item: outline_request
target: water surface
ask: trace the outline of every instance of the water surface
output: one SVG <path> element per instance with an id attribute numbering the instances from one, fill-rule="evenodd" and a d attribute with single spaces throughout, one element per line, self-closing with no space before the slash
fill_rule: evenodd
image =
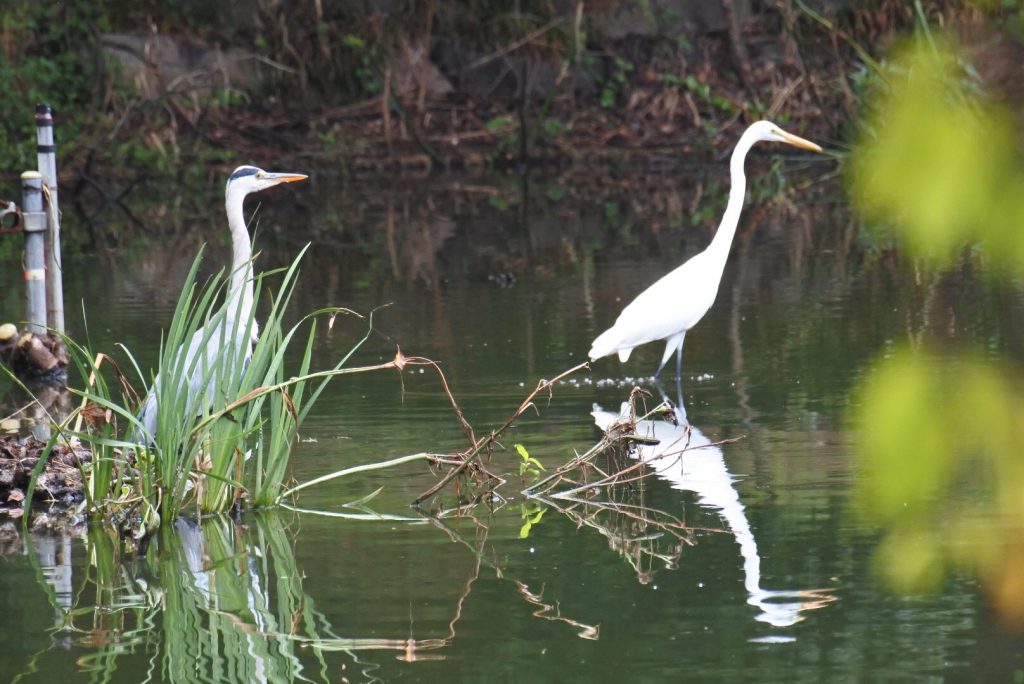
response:
<path id="1" fill-rule="evenodd" d="M 780 176 L 746 210 L 715 306 L 686 340 L 683 387 L 686 416 L 693 427 L 689 459 L 651 465 L 657 476 L 613 491 L 613 508 L 561 510 L 521 496 L 514 442 L 552 469 L 593 445 L 636 383 L 650 390 L 649 409 L 661 399 L 648 379 L 661 355 L 658 344 L 639 349 L 626 365 L 606 358 L 564 380 L 511 430 L 490 464 L 512 478 L 501 490 L 507 501 L 460 518 L 433 518 L 438 501 L 417 512 L 408 505 L 436 476 L 418 463 L 306 489 L 291 509 L 176 524 L 145 559 L 116 562 L 101 529 L 77 538 L 32 537 L 27 548 L 15 540 L 0 578 L 0 672 L 19 681 L 431 681 L 801 681 L 1006 680 L 1021 675 L 1022 642 L 994 624 L 972 579 L 952 577 L 934 597 L 899 597 L 882 585 L 871 563 L 878 532 L 861 522 L 851 492 L 859 474 L 850 452 L 849 418 L 858 379 L 877 355 L 909 336 L 982 346 L 991 357 L 1020 361 L 1024 301 L 1019 292 L 988 285 L 967 268 L 925 283 L 862 233 L 838 191 L 779 194 L 777 186 L 809 186 L 806 176 Z M 467 419 L 479 434 L 499 426 L 538 382 L 582 362 L 591 341 L 638 291 L 708 243 L 715 219 L 691 222 L 692 209 L 721 203 L 721 181 L 626 176 L 599 180 L 446 177 L 354 185 L 320 174 L 305 188 L 263 195 L 257 237 L 262 266 L 282 265 L 310 241 L 296 302 L 297 313 L 331 304 L 374 315 L 373 331 L 352 362 L 374 365 L 401 351 L 438 361 Z M 123 342 L 151 362 L 196 246 L 210 242 L 209 273 L 226 253 L 218 198 L 144 202 L 136 213 L 159 218 L 159 231 L 67 258 L 69 319 L 99 349 Z M 468 445 L 432 370 L 415 368 L 346 377 L 331 384 L 303 429 L 293 474 L 300 482 L 352 465 L 423 451 L 451 452 Z M 330 366 L 366 333 L 368 321 L 351 316 L 317 336 L 314 366 Z M 672 422 L 656 421 L 641 426 L 665 445 L 684 437 Z M 368 509 L 344 506 L 382 487 Z M 13 280 L 4 301 L 7 310 L 21 310 Z"/>

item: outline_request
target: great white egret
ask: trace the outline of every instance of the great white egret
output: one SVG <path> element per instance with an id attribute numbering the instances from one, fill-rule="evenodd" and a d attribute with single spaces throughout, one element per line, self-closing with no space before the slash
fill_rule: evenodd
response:
<path id="1" fill-rule="evenodd" d="M 655 377 L 659 375 L 674 350 L 677 358 L 677 378 L 681 373 L 682 348 L 686 332 L 699 322 L 714 302 L 739 219 L 745 195 L 744 161 L 748 152 L 755 143 L 762 141 L 781 142 L 821 153 L 818 145 L 787 132 L 769 121 L 759 121 L 749 126 L 740 138 L 730 160 L 731 189 L 726 209 L 718 230 L 707 248 L 661 278 L 641 293 L 621 312 L 614 325 L 595 339 L 589 352 L 592 361 L 616 352 L 621 362 L 626 362 L 635 347 L 658 340 L 666 340 L 666 347 Z"/>
<path id="2" fill-rule="evenodd" d="M 217 327 L 209 332 L 203 326 L 194 333 L 187 347 L 178 350 L 186 352 L 183 366 L 188 378 L 188 397 L 186 405 L 201 412 L 202 406 L 196 402 L 204 394 L 212 404 L 215 389 L 208 369 L 213 368 L 219 358 L 227 358 L 244 350 L 243 362 L 237 369 L 239 376 L 244 370 L 252 351 L 252 345 L 257 333 L 256 322 L 249 325 L 254 298 L 252 263 L 252 248 L 243 211 L 244 200 L 248 195 L 280 184 L 305 180 L 306 174 L 269 172 L 253 166 L 243 165 L 234 170 L 227 180 L 225 194 L 225 205 L 232 242 L 232 258 L 230 275 L 223 315 L 214 315 Z M 157 431 L 158 397 L 161 379 L 158 375 L 147 397 L 139 417 L 146 434 L 137 436 L 140 443 L 152 441 Z M 205 354 L 205 360 L 198 358 L 200 354 Z"/>

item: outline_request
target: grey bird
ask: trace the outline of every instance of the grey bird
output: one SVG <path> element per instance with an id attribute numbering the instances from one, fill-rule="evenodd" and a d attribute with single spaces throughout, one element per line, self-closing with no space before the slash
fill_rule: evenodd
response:
<path id="1" fill-rule="evenodd" d="M 215 380 L 240 380 L 251 356 L 253 343 L 257 336 L 256 321 L 250 322 L 254 298 L 254 287 L 252 265 L 252 248 L 243 212 L 244 201 L 247 195 L 281 184 L 305 180 L 306 174 L 270 172 L 248 165 L 237 167 L 226 182 L 225 204 L 232 245 L 231 269 L 224 309 L 210 318 L 214 329 L 199 328 L 193 335 L 187 347 L 183 345 L 177 352 L 186 354 L 183 362 L 174 365 L 185 370 L 188 380 L 186 408 L 202 413 L 201 397 L 205 397 L 207 407 L 214 403 Z M 158 374 L 138 416 L 144 430 L 135 436 L 138 443 L 146 444 L 154 442 L 158 426 L 158 397 L 162 379 Z M 241 354 L 242 363 L 226 365 L 237 378 L 212 378 L 208 369 L 213 368 L 219 359 L 238 358 Z"/>

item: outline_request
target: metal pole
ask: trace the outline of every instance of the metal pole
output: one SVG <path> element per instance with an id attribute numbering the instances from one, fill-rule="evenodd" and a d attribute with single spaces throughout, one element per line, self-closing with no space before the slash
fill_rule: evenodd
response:
<path id="1" fill-rule="evenodd" d="M 22 192 L 23 228 L 25 235 L 25 260 L 24 277 L 26 285 L 28 331 L 41 334 L 46 332 L 47 324 L 46 280 L 45 271 L 45 247 L 46 215 L 43 211 L 42 184 L 42 175 L 35 171 L 28 171 L 22 174 Z"/>
<path id="2" fill-rule="evenodd" d="M 49 191 L 47 213 L 49 217 L 48 250 L 46 267 L 49 272 L 48 305 L 48 317 L 53 328 L 59 332 L 64 333 L 64 309 L 62 283 L 62 266 L 60 244 L 60 231 L 58 202 L 55 145 L 54 141 L 52 108 L 47 104 L 37 104 L 35 118 L 37 130 L 37 162 L 39 170 Z"/>

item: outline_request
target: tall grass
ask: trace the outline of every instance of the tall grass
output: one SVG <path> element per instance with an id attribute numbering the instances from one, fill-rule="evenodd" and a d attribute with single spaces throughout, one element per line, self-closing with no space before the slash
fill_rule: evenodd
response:
<path id="1" fill-rule="evenodd" d="M 133 391 L 127 374 L 107 355 L 94 353 L 86 346 L 67 339 L 72 362 L 83 382 L 80 404 L 60 430 L 61 439 L 79 439 L 91 448 L 94 460 L 85 469 L 87 506 L 106 521 L 140 539 L 188 509 L 201 514 L 227 510 L 234 505 L 261 506 L 276 503 L 283 492 L 289 458 L 300 426 L 327 383 L 334 375 L 370 369 L 342 367 L 368 337 L 364 336 L 331 370 L 310 372 L 313 345 L 320 318 L 348 311 L 334 308 L 313 311 L 288 328 L 285 323 L 303 252 L 288 267 L 256 276 L 254 305 L 246 316 L 234 305 L 237 293 L 224 292 L 228 279 L 221 274 L 202 286 L 196 281 L 201 252 L 189 271 L 170 325 L 163 336 L 156 375 L 147 377 L 130 351 L 123 348 L 131 375 L 142 380 L 144 403 L 156 403 L 157 421 L 151 432 L 139 417 L 139 394 Z M 302 342 L 298 365 L 290 368 L 291 348 Z M 232 341 L 253 339 L 251 358 L 246 355 L 247 344 Z M 261 327 L 256 324 L 255 311 L 266 310 Z"/>

